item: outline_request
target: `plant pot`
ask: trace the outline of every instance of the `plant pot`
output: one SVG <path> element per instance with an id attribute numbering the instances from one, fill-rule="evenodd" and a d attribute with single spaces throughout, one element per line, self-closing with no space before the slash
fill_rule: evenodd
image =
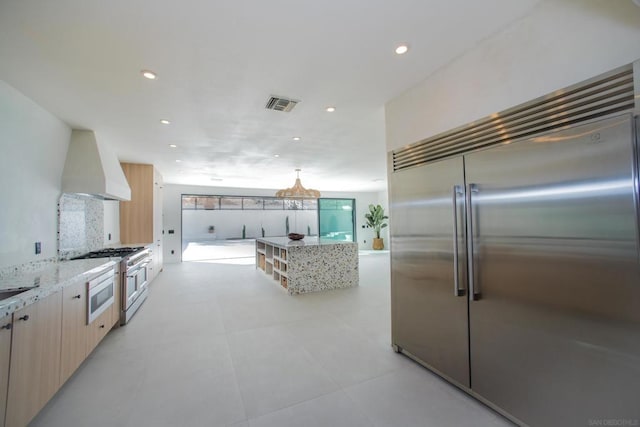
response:
<path id="1" fill-rule="evenodd" d="M 382 238 L 374 238 L 373 241 L 373 249 L 376 250 L 380 250 L 384 249 L 384 243 Z"/>

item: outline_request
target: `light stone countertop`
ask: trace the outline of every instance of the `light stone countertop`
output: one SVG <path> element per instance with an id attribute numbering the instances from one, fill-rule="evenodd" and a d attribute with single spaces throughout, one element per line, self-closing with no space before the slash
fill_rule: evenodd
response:
<path id="1" fill-rule="evenodd" d="M 33 272 L 18 274 L 12 277 L 5 277 L 0 280 L 0 290 L 18 292 L 22 289 L 31 288 L 8 298 L 0 300 L 0 317 L 3 317 L 61 290 L 66 286 L 76 283 L 80 280 L 87 279 L 107 268 L 115 265 L 121 258 L 95 258 L 60 262 L 52 264 L 43 269 Z M 32 288 L 37 282 L 38 287 Z M 4 297 L 0 292 L 0 298 Z"/>
<path id="2" fill-rule="evenodd" d="M 263 242 L 284 248 L 300 247 L 307 246 L 317 246 L 340 245 L 357 245 L 357 242 L 340 241 L 307 236 L 301 240 L 290 240 L 287 236 L 275 237 L 257 238 L 256 242 Z"/>

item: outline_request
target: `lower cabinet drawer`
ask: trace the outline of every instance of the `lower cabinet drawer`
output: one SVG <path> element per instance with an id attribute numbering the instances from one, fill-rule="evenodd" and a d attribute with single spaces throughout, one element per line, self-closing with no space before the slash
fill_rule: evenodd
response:
<path id="1" fill-rule="evenodd" d="M 98 344 L 106 335 L 113 326 L 112 315 L 113 311 L 109 309 L 105 311 L 98 317 L 89 325 L 89 329 L 87 343 L 87 355 L 91 353 L 92 351 Z"/>

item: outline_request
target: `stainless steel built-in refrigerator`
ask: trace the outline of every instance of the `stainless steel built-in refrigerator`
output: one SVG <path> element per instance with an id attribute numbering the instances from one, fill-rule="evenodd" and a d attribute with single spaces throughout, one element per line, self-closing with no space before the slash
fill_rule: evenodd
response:
<path id="1" fill-rule="evenodd" d="M 635 120 L 632 114 L 608 115 L 602 120 L 593 119 L 552 132 L 542 132 L 485 149 L 402 168 L 390 157 L 390 202 L 392 283 L 392 340 L 395 347 L 519 423 L 538 426 L 640 425 L 640 244 L 638 224 L 638 151 Z M 609 422 L 628 422 L 632 424 L 602 424 Z"/>

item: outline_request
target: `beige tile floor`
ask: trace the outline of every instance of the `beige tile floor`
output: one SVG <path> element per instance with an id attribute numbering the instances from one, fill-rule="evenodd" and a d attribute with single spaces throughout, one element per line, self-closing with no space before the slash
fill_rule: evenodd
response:
<path id="1" fill-rule="evenodd" d="M 150 297 L 129 325 L 111 332 L 75 374 L 33 421 L 32 426 L 62 427 L 89 426 L 261 426 L 435 426 L 510 426 L 506 420 L 403 356 L 393 353 L 390 344 L 389 253 L 362 253 L 360 257 L 360 287 L 291 297 L 252 265 L 216 263 L 187 263 L 166 265 L 163 273 L 152 283 Z"/>

